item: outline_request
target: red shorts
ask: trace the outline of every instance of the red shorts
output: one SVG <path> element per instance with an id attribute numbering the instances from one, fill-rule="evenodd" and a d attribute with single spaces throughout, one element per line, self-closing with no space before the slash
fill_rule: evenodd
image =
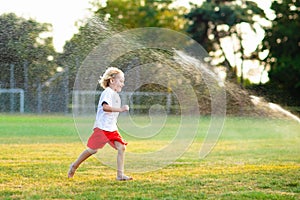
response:
<path id="1" fill-rule="evenodd" d="M 99 149 L 104 147 L 106 143 L 109 143 L 112 147 L 116 149 L 114 142 L 117 141 L 124 145 L 127 145 L 128 143 L 124 141 L 118 132 L 118 131 L 109 132 L 98 128 L 94 128 L 94 132 L 93 133 L 89 138 L 87 144 L 88 147 L 92 149 Z"/>

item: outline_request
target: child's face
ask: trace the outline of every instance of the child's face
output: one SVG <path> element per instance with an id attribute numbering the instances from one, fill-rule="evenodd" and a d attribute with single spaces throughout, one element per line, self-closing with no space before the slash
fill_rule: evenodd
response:
<path id="1" fill-rule="evenodd" d="M 112 79 L 111 80 L 110 85 L 109 85 L 113 90 L 117 92 L 121 92 L 122 88 L 124 85 L 125 77 L 124 79 L 124 75 L 123 73 L 119 73 Z"/>

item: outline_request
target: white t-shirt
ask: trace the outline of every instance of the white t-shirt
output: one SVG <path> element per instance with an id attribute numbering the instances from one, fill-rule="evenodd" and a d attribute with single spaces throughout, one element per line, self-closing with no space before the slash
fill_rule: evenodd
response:
<path id="1" fill-rule="evenodd" d="M 99 128 L 103 130 L 110 131 L 110 132 L 118 130 L 117 125 L 117 120 L 119 113 L 120 112 L 105 112 L 103 109 L 103 103 L 106 102 L 109 106 L 113 107 L 120 108 L 121 104 L 121 100 L 119 94 L 113 90 L 109 87 L 107 87 L 101 94 L 98 105 L 97 110 L 96 118 L 94 126 L 94 128 Z"/>

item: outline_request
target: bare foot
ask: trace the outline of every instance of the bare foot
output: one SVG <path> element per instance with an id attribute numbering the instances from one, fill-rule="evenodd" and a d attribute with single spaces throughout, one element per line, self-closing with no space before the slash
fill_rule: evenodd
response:
<path id="1" fill-rule="evenodd" d="M 73 177 L 75 173 L 76 169 L 73 163 L 70 165 L 70 167 L 68 173 L 68 178 L 73 178 Z"/>
<path id="2" fill-rule="evenodd" d="M 116 180 L 121 181 L 126 181 L 133 180 L 133 178 L 125 175 L 121 175 L 123 176 L 117 176 Z"/>

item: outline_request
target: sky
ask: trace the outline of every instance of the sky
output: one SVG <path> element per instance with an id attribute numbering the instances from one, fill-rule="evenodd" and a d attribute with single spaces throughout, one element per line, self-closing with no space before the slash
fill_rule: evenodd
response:
<path id="1" fill-rule="evenodd" d="M 52 24 L 53 28 L 52 35 L 55 49 L 59 52 L 62 52 L 65 41 L 70 39 L 77 30 L 77 27 L 75 26 L 75 22 L 91 16 L 91 14 L 88 10 L 90 7 L 89 0 L 0 0 L 0 14 L 12 12 L 18 15 L 27 18 L 32 18 L 42 23 L 44 22 Z M 266 8 L 270 7 L 270 0 L 253 0 L 263 7 Z M 180 5 L 188 5 L 188 0 L 178 0 Z M 201 0 L 192 0 L 196 2 Z"/>
<path id="2" fill-rule="evenodd" d="M 44 23 L 51 23 L 53 27 L 52 33 L 54 46 L 57 52 L 62 52 L 65 41 L 71 39 L 74 33 L 76 33 L 78 29 L 75 25 L 76 21 L 83 20 L 91 15 L 91 13 L 88 9 L 91 7 L 88 0 L 0 0 L 0 14 L 12 12 L 18 15 L 27 19 L 30 18 L 34 19 L 39 22 Z M 181 5 L 187 5 L 189 1 L 180 0 L 178 1 L 182 1 Z M 104 0 L 98 0 L 101 1 L 106 1 Z"/>
<path id="3" fill-rule="evenodd" d="M 53 44 L 57 52 L 63 52 L 63 47 L 66 41 L 71 39 L 74 34 L 78 31 L 78 27 L 76 27 L 75 23 L 80 20 L 87 18 L 93 14 L 88 10 L 92 7 L 89 2 L 91 0 L 0 0 L 0 14 L 12 12 L 19 16 L 26 18 L 26 19 L 31 18 L 41 23 L 51 23 L 53 30 L 52 29 Z M 270 9 L 271 4 L 271 0 L 251 0 L 258 4 L 261 8 L 265 10 L 266 14 L 270 18 L 274 15 Z M 255 41 L 261 40 L 264 34 L 265 33 L 261 32 L 260 36 L 254 35 L 248 35 L 249 47 L 255 45 Z M 202 2 L 204 0 L 177 0 L 179 5 L 189 6 L 188 1 L 198 2 Z M 249 66 L 257 66 L 257 64 L 249 63 Z M 254 83 L 261 80 L 253 80 Z M 256 78 L 259 76 L 254 76 L 252 77 Z M 259 71 L 256 73 L 261 74 Z M 98 0 L 101 1 L 106 1 L 104 0 Z M 239 0 L 235 0 L 238 2 Z M 257 67 L 254 68 L 258 69 Z"/>
<path id="4" fill-rule="evenodd" d="M 86 18 L 92 14 L 88 11 L 89 6 L 89 0 L 0 0 L 0 14 L 12 12 L 19 16 L 26 18 L 32 18 L 39 22 L 44 23 L 51 23 L 53 27 L 52 35 L 55 49 L 59 52 L 62 52 L 65 41 L 70 39 L 77 30 L 75 23 L 77 21 Z"/>

